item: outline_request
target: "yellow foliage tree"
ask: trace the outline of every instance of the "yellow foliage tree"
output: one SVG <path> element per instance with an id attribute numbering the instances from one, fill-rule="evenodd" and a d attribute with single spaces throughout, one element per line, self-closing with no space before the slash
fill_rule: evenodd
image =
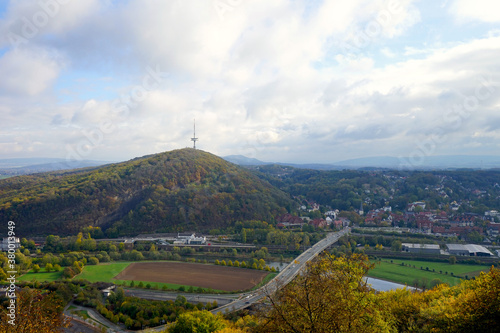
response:
<path id="1" fill-rule="evenodd" d="M 0 316 L 0 333 L 8 332 L 11 333 L 17 332 L 30 333 L 38 333 L 42 332 L 46 333 L 57 332 L 61 332 L 61 329 L 69 326 L 69 321 L 66 321 L 62 313 L 63 307 L 59 298 L 53 293 L 43 293 L 37 290 L 24 289 L 17 294 L 14 313 L 2 306 Z"/>
<path id="2" fill-rule="evenodd" d="M 384 320 L 376 296 L 364 279 L 365 274 L 372 266 L 368 261 L 367 257 L 355 254 L 348 258 L 325 254 L 316 261 L 308 264 L 304 273 L 299 275 L 294 281 L 273 294 L 269 293 L 267 297 L 272 306 L 270 310 L 260 313 L 265 320 L 257 329 L 261 332 L 390 332 L 390 327 Z"/>

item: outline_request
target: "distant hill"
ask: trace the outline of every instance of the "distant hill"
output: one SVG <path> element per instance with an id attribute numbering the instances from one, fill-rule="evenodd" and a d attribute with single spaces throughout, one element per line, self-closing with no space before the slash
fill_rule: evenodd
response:
<path id="1" fill-rule="evenodd" d="M 459 169 L 463 168 L 480 169 L 500 168 L 500 156 L 481 155 L 476 156 L 472 155 L 438 155 L 436 156 L 414 157 L 413 159 L 406 157 L 397 158 L 389 156 L 361 158 L 341 161 L 334 163 L 334 165 L 352 168 L 359 168 L 368 167 L 394 169 Z"/>
<path id="2" fill-rule="evenodd" d="M 227 227 L 239 220 L 258 219 L 272 221 L 275 216 L 292 208 L 292 201 L 289 196 L 246 170 L 207 152 L 187 148 L 130 160 L 89 170 L 70 170 L 15 177 L 0 181 L 0 221 L 15 220 L 17 233 L 24 236 L 55 234 L 72 234 L 89 225 L 102 227 L 108 236 L 130 235 L 142 232 L 175 232 L 187 230 L 206 231 L 213 228 Z"/>
<path id="3" fill-rule="evenodd" d="M 500 168 L 500 156 L 483 155 L 479 156 L 467 155 L 450 155 L 428 156 L 421 158 L 395 157 L 389 156 L 369 157 L 345 160 L 326 164 L 312 163 L 285 163 L 277 162 L 273 163 L 260 161 L 260 160 L 239 155 L 232 155 L 223 158 L 233 163 L 244 166 L 252 166 L 276 164 L 277 165 L 291 166 L 296 168 L 320 170 L 364 169 L 365 170 L 381 169 L 402 170 L 414 170 L 459 169 L 467 168 L 474 169 L 489 169 Z"/>
<path id="4" fill-rule="evenodd" d="M 0 175 L 6 175 L 11 176 L 53 171 L 99 166 L 112 163 L 113 162 L 86 160 L 71 160 L 52 158 L 18 158 L 14 159 L 0 159 Z"/>
<path id="5" fill-rule="evenodd" d="M 229 155 L 222 158 L 225 159 L 225 160 L 238 165 L 247 166 L 256 166 L 260 165 L 271 164 L 272 163 L 264 162 L 254 158 L 250 158 L 242 155 Z"/>
<path id="6" fill-rule="evenodd" d="M 278 162 L 264 162 L 260 160 L 253 158 L 249 158 L 242 155 L 230 155 L 222 158 L 232 163 L 243 166 L 249 166 L 272 165 L 272 164 L 286 166 L 291 166 L 297 168 L 307 169 L 324 170 L 337 170 L 342 168 L 331 164 L 320 164 L 316 163 L 304 164 L 286 163 Z"/>

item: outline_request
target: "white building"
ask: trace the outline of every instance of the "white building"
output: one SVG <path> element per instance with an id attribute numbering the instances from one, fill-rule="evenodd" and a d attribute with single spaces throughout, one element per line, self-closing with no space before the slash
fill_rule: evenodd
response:
<path id="1" fill-rule="evenodd" d="M 196 237 L 194 233 L 192 234 L 178 234 L 177 238 L 174 242 L 174 244 L 183 245 L 181 244 L 194 245 L 201 245 L 206 244 L 206 237 Z"/>
<path id="2" fill-rule="evenodd" d="M 449 254 L 451 255 L 464 256 L 493 256 L 493 254 L 487 249 L 483 246 L 474 244 L 465 244 L 467 245 L 459 244 L 447 244 Z"/>
<path id="3" fill-rule="evenodd" d="M 332 218 L 334 221 L 337 217 L 337 215 L 339 211 L 337 210 L 331 210 L 326 212 L 325 211 L 325 216 Z"/>
<path id="4" fill-rule="evenodd" d="M 421 210 L 425 210 L 426 204 L 427 203 L 420 201 L 416 201 L 418 202 L 415 202 L 408 204 L 407 209 L 407 211 L 414 211 L 416 207 L 419 207 L 423 209 Z"/>
<path id="5" fill-rule="evenodd" d="M 489 216 L 494 217 L 500 216 L 498 212 L 499 211 L 493 210 L 488 210 L 490 211 L 486 211 L 484 214 L 485 216 Z"/>
<path id="6" fill-rule="evenodd" d="M 407 243 L 403 243 L 402 246 L 402 251 L 413 253 L 437 254 L 441 254 L 439 245 L 435 244 L 423 244 Z"/>

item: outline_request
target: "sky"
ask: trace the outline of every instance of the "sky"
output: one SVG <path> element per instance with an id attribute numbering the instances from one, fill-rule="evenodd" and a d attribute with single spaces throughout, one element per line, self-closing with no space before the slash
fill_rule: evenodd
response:
<path id="1" fill-rule="evenodd" d="M 500 155 L 500 3 L 496 0 L 353 0 L 347 1 L 245 0 L 6 0 L 0 3 L 0 158 L 45 157 L 115 161 L 192 146 L 193 122 L 196 118 L 197 148 L 222 156 L 241 155 L 267 161 L 303 163 L 326 163 L 371 156 L 395 156 L 418 164 L 431 155 Z"/>

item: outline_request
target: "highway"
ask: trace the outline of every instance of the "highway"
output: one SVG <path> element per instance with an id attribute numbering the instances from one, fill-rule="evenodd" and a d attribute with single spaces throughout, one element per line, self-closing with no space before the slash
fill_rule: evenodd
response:
<path id="1" fill-rule="evenodd" d="M 215 301 L 220 305 L 224 305 L 230 303 L 240 296 L 236 294 L 219 294 L 221 295 L 213 294 L 182 293 L 180 292 L 171 292 L 151 290 L 131 289 L 125 288 L 124 292 L 126 296 L 130 296 L 142 298 L 151 300 L 168 301 L 168 300 L 175 301 L 179 295 L 185 297 L 188 302 L 195 304 L 200 302 L 205 304 L 209 302 L 212 303 Z"/>
<path id="2" fill-rule="evenodd" d="M 244 294 L 243 293 L 241 298 L 211 311 L 211 312 L 215 314 L 220 312 L 224 313 L 238 311 L 258 302 L 268 294 L 273 293 L 281 287 L 289 283 L 299 273 L 301 269 L 305 267 L 306 263 L 315 258 L 320 253 L 333 244 L 338 241 L 338 239 L 350 232 L 350 228 L 346 228 L 341 231 L 335 233 L 331 233 L 326 237 L 304 252 L 300 255 L 286 267 L 272 280 L 265 286 L 262 287 L 255 291 Z"/>
<path id="3" fill-rule="evenodd" d="M 266 285 L 254 291 L 238 295 L 215 295 L 193 294 L 189 295 L 181 293 L 189 302 L 208 301 L 212 302 L 216 299 L 219 304 L 227 304 L 210 311 L 214 314 L 232 312 L 240 310 L 250 306 L 262 300 L 268 293 L 272 293 L 282 286 L 290 282 L 310 260 L 314 259 L 317 255 L 336 242 L 343 236 L 350 232 L 350 228 L 346 228 L 341 231 L 335 233 L 331 233 L 325 238 L 315 244 L 300 255 L 280 272 L 277 276 Z M 127 289 L 125 290 L 126 296 L 135 296 L 148 299 L 167 300 L 175 299 L 179 293 L 165 293 L 154 291 Z M 169 325 L 163 325 L 152 328 L 148 328 L 148 332 L 159 332 L 166 329 Z M 231 300 L 231 297 L 239 297 L 237 300 Z"/>

